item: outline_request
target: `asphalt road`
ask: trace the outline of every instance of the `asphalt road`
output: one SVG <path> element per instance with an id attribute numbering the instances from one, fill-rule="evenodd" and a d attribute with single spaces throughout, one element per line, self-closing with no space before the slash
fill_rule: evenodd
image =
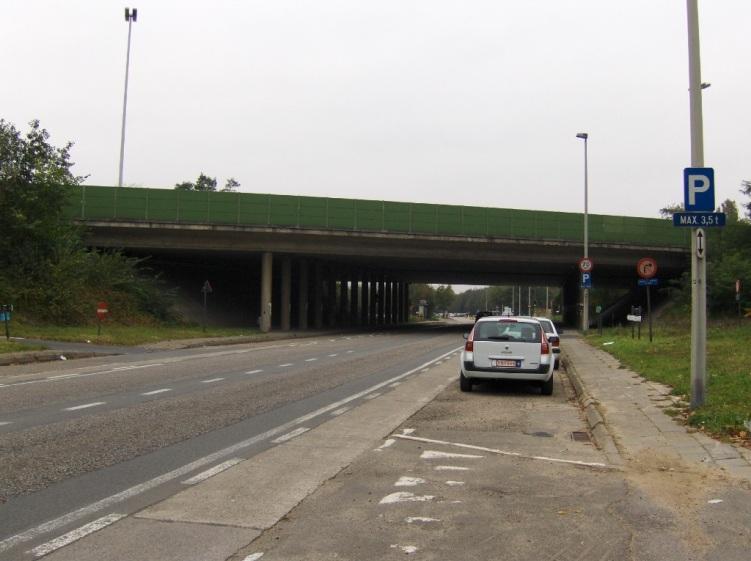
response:
<path id="1" fill-rule="evenodd" d="M 461 327 L 370 333 L 176 351 L 156 352 L 4 368 L 0 374 L 0 542 L 0 559 L 10 559 L 57 531 L 86 518 L 90 505 L 115 500 L 121 512 L 134 512 L 181 490 L 181 481 L 229 458 L 248 458 L 274 445 L 288 422 L 310 414 L 309 428 L 368 400 L 368 389 L 412 370 L 462 345 Z M 398 386 L 378 388 L 378 392 L 398 391 Z"/>

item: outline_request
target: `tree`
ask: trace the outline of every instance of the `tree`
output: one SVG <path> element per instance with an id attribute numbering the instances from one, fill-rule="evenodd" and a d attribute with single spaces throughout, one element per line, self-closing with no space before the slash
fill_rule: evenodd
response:
<path id="1" fill-rule="evenodd" d="M 217 179 L 208 176 L 201 172 L 195 182 L 190 182 L 188 181 L 175 184 L 175 190 L 195 191 L 210 192 L 216 191 L 217 183 Z"/>
<path id="2" fill-rule="evenodd" d="M 719 206 L 718 212 L 726 213 L 726 223 L 731 224 L 738 222 L 739 218 L 739 212 L 738 207 L 735 201 L 727 199 Z"/>
<path id="3" fill-rule="evenodd" d="M 440 285 L 435 291 L 435 305 L 438 311 L 448 311 L 456 298 L 456 295 L 451 286 Z"/>
<path id="4" fill-rule="evenodd" d="M 224 188 L 221 190 L 224 192 L 234 192 L 239 188 L 241 184 L 233 177 L 230 177 L 226 182 Z"/>
<path id="5" fill-rule="evenodd" d="M 680 212 L 684 212 L 685 208 L 682 203 L 674 203 L 666 206 L 660 209 L 659 212 L 661 217 L 671 220 L 674 213 Z"/>
<path id="6" fill-rule="evenodd" d="M 751 197 L 751 181 L 745 180 L 741 182 L 741 188 L 740 192 L 747 196 Z M 748 218 L 751 218 L 751 201 L 744 205 Z"/>

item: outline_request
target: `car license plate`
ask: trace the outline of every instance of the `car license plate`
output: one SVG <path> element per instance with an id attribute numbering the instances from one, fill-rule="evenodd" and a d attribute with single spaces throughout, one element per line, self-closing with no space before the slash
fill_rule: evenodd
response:
<path id="1" fill-rule="evenodd" d="M 505 368 L 514 368 L 519 367 L 518 360 L 497 359 L 493 359 L 492 362 L 492 366 L 496 367 Z"/>

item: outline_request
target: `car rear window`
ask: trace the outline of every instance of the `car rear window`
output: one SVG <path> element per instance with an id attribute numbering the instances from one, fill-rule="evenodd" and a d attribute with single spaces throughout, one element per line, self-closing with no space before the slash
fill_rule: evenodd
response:
<path id="1" fill-rule="evenodd" d="M 475 330 L 475 340 L 501 340 L 519 342 L 540 342 L 541 338 L 541 328 L 539 324 L 535 323 L 491 321 L 487 321 L 478 323 Z"/>
<path id="2" fill-rule="evenodd" d="M 542 320 L 538 320 L 547 333 L 553 333 L 555 332 L 552 324 L 553 323 L 548 320 L 544 320 L 540 319 Z"/>

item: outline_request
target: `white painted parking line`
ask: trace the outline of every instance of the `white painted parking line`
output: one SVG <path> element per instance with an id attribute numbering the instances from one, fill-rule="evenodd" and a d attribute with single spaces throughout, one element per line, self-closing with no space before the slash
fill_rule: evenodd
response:
<path id="1" fill-rule="evenodd" d="M 415 432 L 416 429 L 412 428 L 406 428 L 402 429 L 402 434 L 405 435 L 409 435 Z"/>
<path id="2" fill-rule="evenodd" d="M 529 455 L 516 452 L 507 451 L 466 444 L 443 441 L 412 436 L 404 434 L 394 434 L 393 437 L 434 444 L 439 444 L 486 452 L 499 455 L 515 457 L 525 459 L 545 461 L 555 463 L 560 463 L 583 467 L 587 467 L 612 470 L 620 470 L 621 468 L 598 462 L 587 462 L 550 457 Z M 465 455 L 446 455 L 447 453 L 431 451 L 434 457 L 473 457 Z M 426 452 L 420 457 L 425 457 Z M 437 456 L 441 454 L 444 456 Z"/>
<path id="3" fill-rule="evenodd" d="M 242 560 L 245 561 L 256 561 L 262 557 L 263 557 L 264 553 L 262 552 L 258 552 L 250 555 L 249 555 Z"/>
<path id="4" fill-rule="evenodd" d="M 65 411 L 75 411 L 93 407 L 106 404 L 106 402 L 94 402 L 90 403 L 77 406 L 62 409 Z"/>
<path id="5" fill-rule="evenodd" d="M 288 441 L 310 430 L 309 428 L 304 427 L 300 427 L 292 431 L 273 440 L 272 441 L 273 443 L 278 444 Z"/>
<path id="6" fill-rule="evenodd" d="M 246 374 L 255 374 L 263 372 L 263 370 L 261 369 L 254 369 L 256 370 L 247 371 Z"/>
<path id="7" fill-rule="evenodd" d="M 396 544 L 392 544 L 391 543 L 390 548 L 395 549 L 399 549 L 408 555 L 415 553 L 418 551 L 418 547 L 410 545 L 404 546 L 403 546 Z"/>
<path id="8" fill-rule="evenodd" d="M 222 463 L 182 482 L 184 485 L 192 485 L 198 483 L 216 475 L 243 461 L 243 458 L 233 458 Z"/>
<path id="9" fill-rule="evenodd" d="M 440 522 L 440 519 L 433 518 L 429 517 L 406 517 L 405 520 L 408 524 L 416 523 L 421 523 Z"/>
<path id="10" fill-rule="evenodd" d="M 396 441 L 395 439 L 387 439 L 381 446 L 375 449 L 373 451 L 380 452 L 387 448 L 392 446 Z"/>
<path id="11" fill-rule="evenodd" d="M 424 502 L 431 501 L 436 497 L 428 495 L 419 496 L 409 492 L 398 492 L 385 496 L 378 504 L 392 504 L 404 502 Z"/>
<path id="12" fill-rule="evenodd" d="M 220 377 L 216 378 L 204 380 L 203 380 L 200 382 L 206 384 L 210 383 L 213 383 L 224 380 L 226 378 Z"/>
<path id="13" fill-rule="evenodd" d="M 343 407 L 331 412 L 332 417 L 333 416 L 338 416 L 343 414 L 351 409 L 350 407 Z"/>
<path id="14" fill-rule="evenodd" d="M 318 358 L 308 358 L 310 359 L 306 359 L 305 362 L 313 362 L 318 360 Z"/>
<path id="15" fill-rule="evenodd" d="M 433 459 L 480 459 L 484 456 L 476 455 L 454 453 L 451 453 L 439 451 L 426 450 L 421 454 L 420 458 L 428 460 Z"/>
<path id="16" fill-rule="evenodd" d="M 98 519 L 90 523 L 69 532 L 57 538 L 39 546 L 27 552 L 38 558 L 46 555 L 80 539 L 88 535 L 104 528 L 125 517 L 125 514 L 114 514 L 114 513 Z"/>
<path id="17" fill-rule="evenodd" d="M 371 400 L 376 398 L 383 394 L 380 393 L 375 393 L 364 397 L 364 400 Z"/>
<path id="18" fill-rule="evenodd" d="M 295 365 L 292 363 L 283 363 L 285 364 L 281 364 L 278 366 L 283 368 L 285 367 L 289 367 Z"/>
<path id="19" fill-rule="evenodd" d="M 435 465 L 434 470 L 439 471 L 468 471 L 471 469 L 470 468 L 462 466 L 458 466 L 440 465 L 441 466 L 436 466 Z"/>
<path id="20" fill-rule="evenodd" d="M 416 486 L 422 484 L 427 481 L 423 479 L 418 477 L 411 477 L 403 476 L 393 485 L 399 487 L 405 487 Z"/>
<path id="21" fill-rule="evenodd" d="M 450 486 L 461 486 L 465 485 L 465 482 L 461 481 L 456 481 L 448 480 L 450 481 L 446 481 L 445 483 Z"/>
<path id="22" fill-rule="evenodd" d="M 150 396 L 172 391 L 172 389 L 170 388 L 164 388 L 160 389 L 147 392 L 142 393 L 141 395 L 144 396 Z"/>
<path id="23" fill-rule="evenodd" d="M 122 502 L 183 476 L 205 466 L 232 455 L 253 445 L 289 430 L 289 429 L 337 409 L 389 384 L 415 374 L 426 365 L 424 364 L 330 404 L 229 446 L 144 482 L 125 489 L 115 494 L 66 513 L 58 517 L 8 537 L 0 541 L 0 553 L 66 525 Z M 440 355 L 426 364 L 439 360 L 446 355 Z M 236 353 L 220 353 L 224 354 L 238 354 Z"/>

